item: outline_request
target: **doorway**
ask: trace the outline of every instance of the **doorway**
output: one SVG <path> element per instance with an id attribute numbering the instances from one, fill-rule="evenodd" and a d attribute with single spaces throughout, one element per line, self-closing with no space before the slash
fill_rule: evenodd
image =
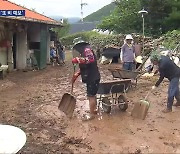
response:
<path id="1" fill-rule="evenodd" d="M 17 49 L 17 35 L 15 32 L 13 35 L 13 42 L 12 46 L 13 56 L 13 66 L 15 70 L 16 68 L 16 63 Z"/>

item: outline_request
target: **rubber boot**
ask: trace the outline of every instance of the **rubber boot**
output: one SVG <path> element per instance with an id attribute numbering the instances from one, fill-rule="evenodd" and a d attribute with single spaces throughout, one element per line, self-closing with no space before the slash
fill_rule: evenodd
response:
<path id="1" fill-rule="evenodd" d="M 176 106 L 176 107 L 180 106 L 180 95 L 176 98 L 177 102 L 172 106 Z"/>

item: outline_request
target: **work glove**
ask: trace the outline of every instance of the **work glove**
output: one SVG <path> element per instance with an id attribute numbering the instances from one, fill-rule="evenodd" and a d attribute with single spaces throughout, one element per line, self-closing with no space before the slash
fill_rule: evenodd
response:
<path id="1" fill-rule="evenodd" d="M 82 57 L 78 58 L 80 57 L 76 57 L 72 59 L 72 63 L 75 64 L 85 64 L 86 62 L 85 58 Z"/>
<path id="2" fill-rule="evenodd" d="M 74 83 L 80 74 L 80 71 L 79 71 L 75 73 L 72 78 L 71 82 Z"/>
<path id="3" fill-rule="evenodd" d="M 152 86 L 152 90 L 155 90 L 157 87 L 156 86 Z"/>

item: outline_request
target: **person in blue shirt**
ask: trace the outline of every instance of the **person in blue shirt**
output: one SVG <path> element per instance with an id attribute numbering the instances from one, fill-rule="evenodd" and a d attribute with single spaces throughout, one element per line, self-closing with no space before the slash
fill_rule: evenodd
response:
<path id="1" fill-rule="evenodd" d="M 56 52 L 54 47 L 51 47 L 50 52 L 50 56 L 51 58 L 55 58 L 56 56 Z"/>
<path id="2" fill-rule="evenodd" d="M 50 52 L 50 58 L 51 62 L 53 65 L 54 67 L 54 62 L 55 62 L 59 65 L 58 57 L 57 56 L 56 51 L 54 47 L 51 47 Z"/>

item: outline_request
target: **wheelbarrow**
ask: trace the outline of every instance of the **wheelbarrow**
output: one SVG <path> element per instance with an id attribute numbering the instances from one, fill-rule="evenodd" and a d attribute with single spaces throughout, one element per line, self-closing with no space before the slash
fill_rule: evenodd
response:
<path id="1" fill-rule="evenodd" d="M 113 77 L 113 78 L 126 79 L 131 79 L 135 80 L 135 87 L 137 85 L 137 81 L 138 79 L 142 74 L 142 72 L 138 71 L 133 71 L 120 69 L 118 68 L 110 68 L 112 69 L 108 69 L 111 73 Z"/>
<path id="2" fill-rule="evenodd" d="M 99 88 L 97 93 L 98 107 L 102 106 L 103 111 L 107 113 L 110 113 L 113 106 L 118 106 L 121 111 L 126 111 L 126 110 L 128 107 L 128 103 L 126 98 L 125 95 L 128 90 L 131 83 L 131 80 L 129 79 L 125 79 L 123 80 L 119 80 L 101 83 L 99 84 Z"/>

